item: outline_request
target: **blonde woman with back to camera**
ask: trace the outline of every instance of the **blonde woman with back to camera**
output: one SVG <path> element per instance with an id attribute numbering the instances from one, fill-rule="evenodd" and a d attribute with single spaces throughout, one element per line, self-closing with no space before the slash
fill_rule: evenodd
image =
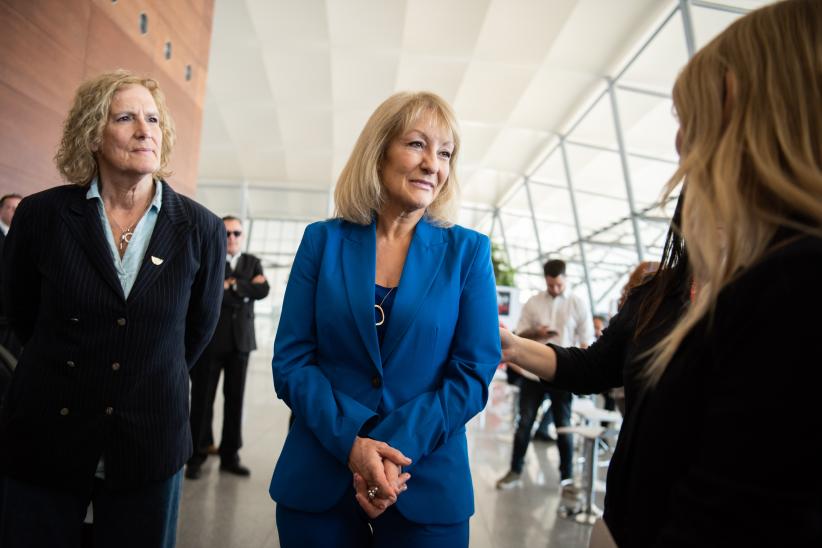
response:
<path id="1" fill-rule="evenodd" d="M 669 194 L 684 180 L 681 232 L 687 245 L 696 292 L 669 333 L 640 361 L 635 376 L 624 376 L 629 409 L 608 479 L 605 519 L 619 547 L 822 546 L 822 475 L 817 471 L 822 444 L 816 433 L 822 415 L 817 396 L 822 380 L 822 350 L 816 342 L 819 325 L 809 321 L 806 311 L 822 309 L 822 6 L 819 0 L 789 0 L 759 9 L 738 20 L 695 55 L 677 79 L 672 97 L 679 120 L 680 166 L 666 189 Z M 505 358 L 564 388 L 575 390 L 601 375 L 621 369 L 620 345 L 614 345 L 607 360 L 575 359 L 576 352 L 534 344 L 503 332 Z M 611 328 L 589 350 L 601 355 Z"/>

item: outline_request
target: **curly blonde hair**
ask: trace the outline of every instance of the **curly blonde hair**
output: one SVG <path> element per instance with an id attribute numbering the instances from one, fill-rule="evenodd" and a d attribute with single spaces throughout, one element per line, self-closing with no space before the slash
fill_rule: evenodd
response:
<path id="1" fill-rule="evenodd" d="M 370 224 L 383 205 L 385 198 L 379 174 L 387 150 L 393 139 L 407 131 L 422 114 L 431 114 L 438 125 L 451 133 L 454 147 L 450 162 L 450 173 L 438 195 L 426 210 L 426 217 L 438 226 L 452 226 L 458 209 L 459 190 L 456 168 L 460 145 L 459 130 L 456 115 L 446 101 L 434 93 L 426 92 L 401 92 L 391 96 L 380 105 L 371 116 L 362 131 L 347 162 L 340 175 L 334 193 L 335 215 L 355 224 L 365 225 Z"/>
<path id="2" fill-rule="evenodd" d="M 174 125 L 166 105 L 164 96 L 157 81 L 151 78 L 138 76 L 126 70 L 121 69 L 103 73 L 86 81 L 78 88 L 73 104 L 65 121 L 60 145 L 54 159 L 59 171 L 67 182 L 82 186 L 88 185 L 98 172 L 98 168 L 94 151 L 100 145 L 103 131 L 108 119 L 111 102 L 117 91 L 126 86 L 137 85 L 145 87 L 151 94 L 157 106 L 162 134 L 160 166 L 154 174 L 155 178 L 163 179 L 169 176 L 168 164 L 175 139 Z"/>
<path id="3" fill-rule="evenodd" d="M 700 320 L 713 311 L 721 290 L 768 254 L 778 230 L 785 227 L 802 234 L 822 236 L 822 99 L 822 3 L 818 0 L 787 0 L 758 9 L 736 21 L 694 56 L 677 79 L 673 92 L 673 102 L 680 121 L 681 158 L 679 168 L 665 188 L 668 196 L 684 180 L 687 186 L 682 215 L 682 233 L 687 244 L 691 266 L 699 289 L 694 303 L 668 336 L 658 344 L 646 372 L 651 385 L 657 382 L 684 338 Z"/>

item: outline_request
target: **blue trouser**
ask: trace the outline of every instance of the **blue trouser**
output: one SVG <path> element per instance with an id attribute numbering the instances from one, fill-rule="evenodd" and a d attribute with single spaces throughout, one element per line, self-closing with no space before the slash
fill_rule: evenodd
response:
<path id="1" fill-rule="evenodd" d="M 277 504 L 276 518 L 281 548 L 326 548 L 332 546 L 336 548 L 468 548 L 469 528 L 468 520 L 456 524 L 430 525 L 411 522 L 402 516 L 395 506 L 391 506 L 375 520 L 370 520 L 355 500 L 353 490 L 349 489 L 336 506 L 326 512 L 314 513 L 296 510 Z"/>
<path id="2" fill-rule="evenodd" d="M 179 472 L 167 480 L 125 490 L 114 490 L 107 488 L 102 480 L 95 480 L 93 492 L 86 496 L 55 490 L 20 482 L 11 478 L 5 478 L 5 502 L 0 520 L 0 545 L 4 548 L 76 548 L 81 546 L 82 526 L 90 500 L 94 513 L 93 539 L 95 548 L 173 548 L 175 544 L 182 474 Z"/>
<path id="3" fill-rule="evenodd" d="M 511 463 L 511 470 L 517 473 L 521 473 L 526 452 L 531 439 L 531 431 L 538 410 L 546 394 L 551 397 L 551 412 L 553 416 L 555 425 L 559 427 L 570 425 L 571 407 L 573 395 L 569 392 L 551 388 L 544 384 L 536 381 L 524 380 L 521 386 L 519 398 L 519 422 L 515 433 L 513 447 Z M 560 457 L 560 475 L 562 481 L 573 477 L 573 437 L 569 434 L 558 434 L 557 446 Z"/>

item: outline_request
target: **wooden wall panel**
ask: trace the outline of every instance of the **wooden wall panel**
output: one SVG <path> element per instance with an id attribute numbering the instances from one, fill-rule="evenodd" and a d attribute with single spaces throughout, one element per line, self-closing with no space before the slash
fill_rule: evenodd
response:
<path id="1" fill-rule="evenodd" d="M 7 193 L 6 189 L 23 194 L 53 186 L 60 181 L 52 160 L 57 148 L 61 134 L 62 114 L 45 106 L 30 96 L 23 94 L 0 81 L 0 105 L 14 104 L 14 109 L 6 111 L 0 118 L 0 172 L 0 193 Z M 8 169 L 16 175 L 24 172 L 27 181 L 36 181 L 36 186 L 31 189 L 22 188 L 14 176 L 5 174 Z"/>
<path id="2" fill-rule="evenodd" d="M 0 194 L 13 191 L 26 194 L 50 187 L 60 182 L 52 159 L 58 144 L 63 122 L 77 87 L 85 79 L 102 71 L 123 68 L 158 79 L 165 94 L 177 128 L 177 143 L 172 155 L 171 166 L 174 173 L 169 180 L 177 190 L 190 195 L 195 194 L 206 76 L 213 15 L 213 0 L 130 0 L 113 3 L 109 0 L 0 0 L 0 21 L 5 22 L 0 38 Z M 148 33 L 142 34 L 139 28 L 140 12 L 148 15 Z M 172 59 L 164 59 L 164 45 L 169 39 L 172 43 Z M 185 81 L 185 65 L 192 65 L 192 79 Z"/>

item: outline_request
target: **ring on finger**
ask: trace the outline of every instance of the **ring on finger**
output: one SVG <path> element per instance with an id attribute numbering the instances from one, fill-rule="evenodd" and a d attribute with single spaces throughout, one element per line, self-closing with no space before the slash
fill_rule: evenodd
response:
<path id="1" fill-rule="evenodd" d="M 374 486 L 367 489 L 367 495 L 369 499 L 370 500 L 374 500 L 376 496 L 379 489 L 379 487 L 378 486 Z"/>

